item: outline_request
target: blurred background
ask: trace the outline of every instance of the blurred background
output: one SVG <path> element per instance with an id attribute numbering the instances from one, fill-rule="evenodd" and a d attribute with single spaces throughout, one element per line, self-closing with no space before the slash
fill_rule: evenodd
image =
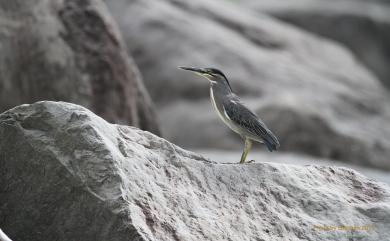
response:
<path id="1" fill-rule="evenodd" d="M 0 0 L 0 112 L 21 104 L 44 100 L 62 100 L 77 103 L 89 108 L 110 122 L 133 125 L 155 133 L 184 148 L 198 152 L 217 162 L 238 162 L 243 148 L 243 141 L 219 120 L 210 103 L 208 81 L 181 70 L 176 66 L 214 67 L 223 71 L 227 76 L 233 89 L 251 109 L 261 117 L 280 139 L 281 151 L 269 154 L 262 145 L 256 145 L 248 158 L 258 161 L 279 162 L 303 165 L 310 164 L 337 165 L 351 167 L 375 179 L 390 183 L 390 1 L 386 0 L 137 0 Z"/>

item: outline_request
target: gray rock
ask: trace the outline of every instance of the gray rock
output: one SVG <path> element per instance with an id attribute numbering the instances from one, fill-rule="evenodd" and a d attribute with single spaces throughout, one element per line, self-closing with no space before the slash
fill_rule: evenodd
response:
<path id="1" fill-rule="evenodd" d="M 158 127 L 150 98 L 145 90 L 141 77 L 137 68 L 126 52 L 126 48 L 116 25 L 109 14 L 101 0 L 71 0 L 67 1 L 57 0 L 52 1 L 40 0 L 0 0 L 0 112 L 24 103 L 32 103 L 38 100 L 62 100 L 77 103 L 92 109 L 99 115 L 112 122 L 131 124 L 158 133 Z"/>
<path id="2" fill-rule="evenodd" d="M 390 89 L 390 49 L 390 8 L 389 1 L 381 3 L 374 1 L 360 1 L 354 0 L 334 1 L 312 0 L 296 0 L 292 1 L 264 0 L 254 1 L 249 0 L 240 2 L 241 5 L 246 4 L 251 8 L 263 13 L 267 13 L 282 20 L 343 44 L 353 52 L 369 69 L 373 71 L 386 87 Z"/>
<path id="3" fill-rule="evenodd" d="M 0 228 L 0 241 L 13 241 L 10 239 L 9 238 Z"/>
<path id="4" fill-rule="evenodd" d="M 390 102 L 389 93 L 375 76 L 359 62 L 349 50 L 333 41 L 329 41 L 267 16 L 250 10 L 245 5 L 241 8 L 226 1 L 222 5 L 219 1 L 139 0 L 106 0 L 107 4 L 118 22 L 133 55 L 147 81 L 147 85 L 153 98 L 158 102 L 158 113 L 165 136 L 171 141 L 189 148 L 212 148 L 241 149 L 243 143 L 230 132 L 212 111 L 208 98 L 208 82 L 184 71 L 176 70 L 176 66 L 214 66 L 220 68 L 227 74 L 233 88 L 267 123 L 280 139 L 282 150 L 309 154 L 319 157 L 329 158 L 390 169 L 388 158 L 390 154 Z"/>
<path id="5" fill-rule="evenodd" d="M 103 241 L 140 240 L 160 241 L 167 240 L 305 240 L 312 241 L 361 239 L 375 241 L 385 240 L 390 234 L 390 186 L 373 181 L 350 169 L 320 166 L 298 166 L 282 164 L 261 163 L 240 165 L 219 163 L 208 160 L 201 156 L 184 150 L 150 133 L 135 128 L 110 124 L 81 106 L 60 102 L 39 102 L 31 105 L 22 105 L 0 115 L 0 226 L 15 240 Z M 342 230 L 326 230 L 334 227 Z"/>

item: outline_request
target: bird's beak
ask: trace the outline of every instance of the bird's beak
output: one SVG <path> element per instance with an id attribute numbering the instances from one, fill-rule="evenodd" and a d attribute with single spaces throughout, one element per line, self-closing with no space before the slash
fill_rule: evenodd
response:
<path id="1" fill-rule="evenodd" d="M 183 67 L 177 67 L 184 70 L 186 70 L 191 71 L 196 73 L 202 75 L 206 74 L 206 70 L 205 72 L 204 70 L 199 68 Z"/>

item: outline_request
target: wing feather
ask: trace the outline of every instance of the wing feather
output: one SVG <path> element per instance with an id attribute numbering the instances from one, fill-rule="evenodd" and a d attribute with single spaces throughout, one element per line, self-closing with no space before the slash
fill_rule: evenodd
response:
<path id="1" fill-rule="evenodd" d="M 231 120 L 242 128 L 243 128 L 253 135 L 261 137 L 269 150 L 270 151 L 276 150 L 280 145 L 275 135 L 270 131 L 262 120 L 255 114 L 248 109 L 248 108 L 238 101 L 230 101 L 224 104 L 225 111 L 230 120 Z"/>

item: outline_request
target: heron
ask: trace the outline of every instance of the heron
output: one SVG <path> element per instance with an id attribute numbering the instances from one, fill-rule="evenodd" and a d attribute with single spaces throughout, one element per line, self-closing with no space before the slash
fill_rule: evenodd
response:
<path id="1" fill-rule="evenodd" d="M 277 150 L 280 146 L 280 144 L 277 138 L 261 119 L 253 112 L 244 105 L 236 94 L 234 94 L 230 84 L 225 74 L 221 71 L 215 68 L 204 68 L 182 67 L 178 67 L 181 69 L 193 72 L 209 80 L 210 86 L 210 96 L 211 102 L 215 109 L 218 115 L 227 126 L 236 133 L 240 135 L 244 141 L 244 149 L 239 163 L 241 164 L 245 163 L 246 158 L 252 147 L 253 141 L 265 144 L 267 148 L 270 152 Z"/>

